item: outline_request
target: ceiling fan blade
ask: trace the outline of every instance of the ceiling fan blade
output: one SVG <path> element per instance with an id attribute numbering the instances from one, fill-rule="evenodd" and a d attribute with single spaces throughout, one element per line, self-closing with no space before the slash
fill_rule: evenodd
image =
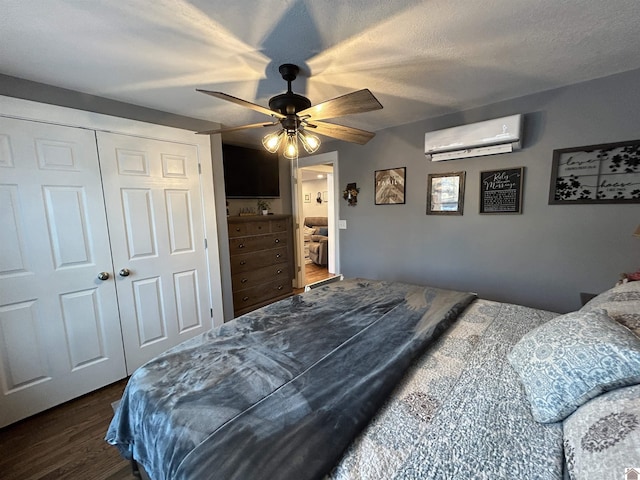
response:
<path id="1" fill-rule="evenodd" d="M 261 106 L 221 92 L 210 91 L 201 89 L 196 89 L 196 91 L 221 99 L 229 101 L 238 105 L 246 107 L 258 112 L 271 116 L 278 118 L 285 118 L 285 115 L 280 114 L 280 113 Z"/>
<path id="2" fill-rule="evenodd" d="M 358 113 L 362 113 L 384 108 L 376 98 L 368 89 L 362 89 L 321 103 L 297 113 L 300 117 L 309 116 L 312 121 Z"/>
<path id="3" fill-rule="evenodd" d="M 266 123 L 262 123 L 250 124 L 242 126 L 233 127 L 229 127 L 211 130 L 196 132 L 196 134 L 204 135 L 208 135 L 220 133 L 224 133 L 234 131 L 248 129 L 263 127 L 269 127 L 274 126 L 279 124 L 279 122 Z"/>
<path id="4" fill-rule="evenodd" d="M 308 131 L 322 135 L 332 137 L 337 139 L 359 144 L 364 145 L 375 136 L 375 133 L 351 127 L 324 122 L 319 122 L 313 121 L 306 124 L 305 129 Z"/>

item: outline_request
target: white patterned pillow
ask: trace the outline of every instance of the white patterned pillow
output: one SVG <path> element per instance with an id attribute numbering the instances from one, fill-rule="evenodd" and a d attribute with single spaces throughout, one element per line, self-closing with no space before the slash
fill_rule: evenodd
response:
<path id="1" fill-rule="evenodd" d="M 602 293 L 595 297 L 582 307 L 580 311 L 589 311 L 604 310 L 612 318 L 633 331 L 636 335 L 640 336 L 640 281 L 634 281 L 622 284 L 612 288 Z"/>
<path id="2" fill-rule="evenodd" d="M 624 386 L 640 383 L 640 339 L 601 311 L 588 312 L 574 312 L 557 317 L 524 335 L 508 355 L 508 359 L 520 378 L 530 403 L 533 418 L 540 423 L 559 422 L 585 402 L 605 391 Z"/>
<path id="3" fill-rule="evenodd" d="M 603 480 L 618 480 L 626 478 L 625 474 L 628 469 L 640 467 L 640 385 L 634 385 L 605 393 L 589 401 L 564 420 L 563 424 L 565 457 L 567 462 L 569 474 L 572 480 L 594 479 Z"/>

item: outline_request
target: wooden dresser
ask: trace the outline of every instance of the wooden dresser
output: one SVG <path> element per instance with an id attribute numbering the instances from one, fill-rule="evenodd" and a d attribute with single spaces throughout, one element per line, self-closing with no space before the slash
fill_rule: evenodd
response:
<path id="1" fill-rule="evenodd" d="M 235 317 L 291 295 L 292 291 L 292 281 L 294 269 L 293 256 L 292 220 L 290 215 L 268 215 L 260 216 L 228 217 L 228 225 L 234 312 Z"/>

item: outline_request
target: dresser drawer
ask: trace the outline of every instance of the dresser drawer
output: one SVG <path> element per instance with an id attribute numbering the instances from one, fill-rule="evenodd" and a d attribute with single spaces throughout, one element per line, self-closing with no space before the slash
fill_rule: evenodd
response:
<path id="1" fill-rule="evenodd" d="M 247 234 L 247 223 L 228 223 L 228 235 L 230 238 L 246 236 Z"/>
<path id="2" fill-rule="evenodd" d="M 237 273 L 250 271 L 256 269 L 272 265 L 281 264 L 287 264 L 289 260 L 288 255 L 287 246 L 282 247 L 239 255 L 232 255 L 230 258 L 231 272 L 233 276 Z"/>
<path id="3" fill-rule="evenodd" d="M 261 268 L 232 275 L 232 287 L 234 292 L 268 282 L 280 280 L 284 277 L 289 277 L 288 270 L 288 265 L 282 263 Z"/>
<path id="4" fill-rule="evenodd" d="M 264 221 L 262 222 L 251 222 L 246 224 L 247 235 L 258 235 L 270 233 L 270 225 L 269 227 L 270 222 Z"/>
<path id="5" fill-rule="evenodd" d="M 229 243 L 230 255 L 242 254 L 248 251 L 253 252 L 257 252 L 261 250 L 271 249 L 281 246 L 286 246 L 288 242 L 288 236 L 284 233 L 273 233 L 275 234 L 258 235 L 239 238 L 230 238 Z"/>
<path id="6" fill-rule="evenodd" d="M 282 232 L 286 232 L 288 229 L 290 221 L 286 219 L 282 219 L 280 220 L 274 220 L 270 222 L 271 232 L 273 233 Z"/>
<path id="7" fill-rule="evenodd" d="M 250 288 L 238 291 L 233 293 L 233 298 L 234 310 L 238 311 L 259 303 L 281 296 L 286 296 L 292 292 L 291 280 L 288 274 L 280 280 L 263 284 Z"/>

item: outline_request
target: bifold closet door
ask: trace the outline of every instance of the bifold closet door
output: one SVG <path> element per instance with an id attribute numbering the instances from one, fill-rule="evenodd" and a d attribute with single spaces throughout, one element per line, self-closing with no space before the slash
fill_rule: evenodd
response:
<path id="1" fill-rule="evenodd" d="M 116 293 L 94 131 L 15 119 L 0 116 L 0 427 L 118 380 L 126 376 Z"/>
<path id="2" fill-rule="evenodd" d="M 212 327 L 208 266 L 205 248 L 205 232 L 197 146 L 103 132 L 98 132 L 97 136 L 111 242 L 127 369 L 130 373 L 145 362 L 169 348 Z"/>

